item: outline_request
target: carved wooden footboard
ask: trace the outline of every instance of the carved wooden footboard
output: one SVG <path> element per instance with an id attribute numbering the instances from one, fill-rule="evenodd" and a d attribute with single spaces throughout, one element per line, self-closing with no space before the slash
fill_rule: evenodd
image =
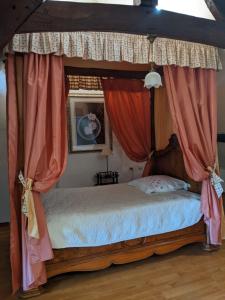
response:
<path id="1" fill-rule="evenodd" d="M 147 258 L 155 254 L 162 255 L 173 251 L 185 245 L 192 243 L 205 241 L 205 225 L 202 219 L 200 222 L 190 227 L 184 229 L 162 234 L 126 241 L 104 246 L 81 248 L 69 248 L 54 250 L 54 259 L 46 263 L 48 278 L 58 274 L 76 271 L 90 271 L 103 269 L 108 267 L 113 264 L 123 264 L 132 262 Z"/>

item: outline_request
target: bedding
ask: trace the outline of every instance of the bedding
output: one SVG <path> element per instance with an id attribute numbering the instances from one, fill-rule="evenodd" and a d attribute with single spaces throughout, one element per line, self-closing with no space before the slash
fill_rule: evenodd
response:
<path id="1" fill-rule="evenodd" d="M 147 194 L 155 193 L 160 192 L 170 192 L 183 189 L 187 191 L 190 186 L 190 185 L 184 181 L 179 179 L 164 175 L 152 175 L 154 176 L 149 176 L 136 179 L 129 182 L 128 184 L 136 187 Z"/>
<path id="2" fill-rule="evenodd" d="M 42 195 L 42 199 L 46 214 L 48 228 L 53 248 L 84 247 L 100 246 L 137 238 L 164 233 L 184 228 L 193 225 L 199 221 L 202 216 L 200 208 L 200 195 L 183 190 L 165 193 L 156 193 L 148 195 L 136 188 L 125 183 L 121 184 L 102 186 L 79 188 L 60 188 L 54 189 L 47 193 Z"/>

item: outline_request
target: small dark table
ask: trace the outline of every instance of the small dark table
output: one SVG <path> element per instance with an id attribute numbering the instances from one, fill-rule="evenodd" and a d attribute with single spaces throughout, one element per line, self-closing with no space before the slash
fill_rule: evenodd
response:
<path id="1" fill-rule="evenodd" d="M 117 184 L 118 182 L 119 173 L 115 171 L 109 171 L 105 172 L 100 172 L 96 173 L 97 180 L 97 184 L 95 185 L 102 185 L 113 184 Z"/>

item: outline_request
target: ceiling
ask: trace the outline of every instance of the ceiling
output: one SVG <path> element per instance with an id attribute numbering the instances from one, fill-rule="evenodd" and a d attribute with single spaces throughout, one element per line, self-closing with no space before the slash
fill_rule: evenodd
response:
<path id="1" fill-rule="evenodd" d="M 158 0 L 142 0 L 141 6 L 134 6 L 122 5 L 83 3 L 56 1 L 28 0 L 0 0 L 0 50 L 10 41 L 14 33 L 38 32 L 55 31 L 61 32 L 66 31 L 98 31 L 121 32 L 136 34 L 154 34 L 157 36 L 203 43 L 220 47 L 225 49 L 225 0 L 204 0 L 217 21 L 215 21 L 186 15 L 163 10 L 158 10 L 154 8 Z"/>

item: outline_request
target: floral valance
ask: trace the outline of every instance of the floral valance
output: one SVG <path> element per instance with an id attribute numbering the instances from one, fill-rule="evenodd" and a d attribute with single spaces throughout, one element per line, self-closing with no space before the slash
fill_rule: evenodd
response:
<path id="1" fill-rule="evenodd" d="M 36 33 L 16 34 L 7 48 L 5 52 L 22 52 L 26 53 L 31 52 L 42 54 L 54 53 L 56 55 L 65 55 L 69 57 L 79 57 L 84 59 L 88 59 L 102 61 L 116 61 L 114 62 L 126 61 L 132 63 L 146 64 L 150 62 L 154 62 L 158 65 L 171 65 L 188 66 L 194 68 L 208 68 L 218 70 L 222 68 L 217 48 L 212 46 L 202 44 L 163 38 L 156 38 L 152 46 L 145 36 L 120 33 L 98 32 L 65 32 L 61 33 L 55 32 L 49 33 Z"/>

